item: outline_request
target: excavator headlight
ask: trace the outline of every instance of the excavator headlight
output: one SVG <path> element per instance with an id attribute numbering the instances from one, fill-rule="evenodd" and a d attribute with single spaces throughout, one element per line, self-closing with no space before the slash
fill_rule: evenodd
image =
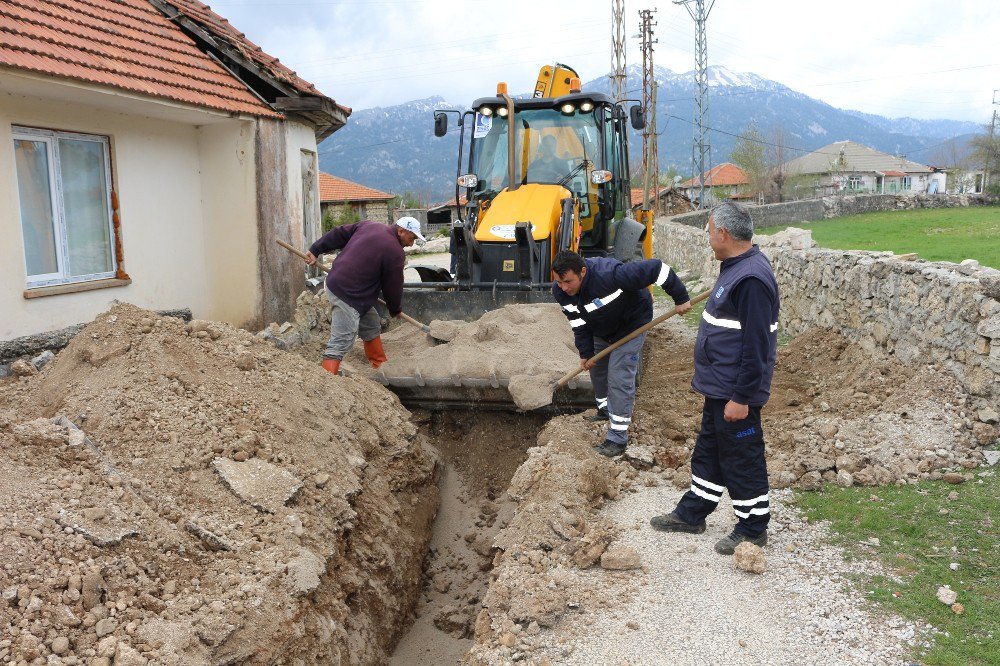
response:
<path id="1" fill-rule="evenodd" d="M 580 106 L 580 110 L 583 112 L 588 112 L 592 111 L 594 107 L 593 103 L 589 101 L 584 101 Z"/>
<path id="2" fill-rule="evenodd" d="M 571 114 L 574 112 L 576 107 L 571 103 L 566 103 L 561 106 L 562 113 L 567 114 Z"/>
<path id="3" fill-rule="evenodd" d="M 613 179 L 613 175 L 611 171 L 605 170 L 595 170 L 591 172 L 591 182 L 596 185 L 597 185 L 609 182 Z"/>
<path id="4" fill-rule="evenodd" d="M 459 177 L 457 180 L 458 185 L 462 187 L 470 188 L 474 188 L 478 183 L 478 179 L 476 175 L 472 174 L 467 174 Z"/>
<path id="5" fill-rule="evenodd" d="M 497 108 L 497 115 L 501 117 L 507 117 L 508 113 L 508 110 L 506 106 L 502 106 Z"/>
<path id="6" fill-rule="evenodd" d="M 479 114 L 487 117 L 492 116 L 493 112 L 493 108 L 485 105 L 480 107 L 478 111 Z"/>

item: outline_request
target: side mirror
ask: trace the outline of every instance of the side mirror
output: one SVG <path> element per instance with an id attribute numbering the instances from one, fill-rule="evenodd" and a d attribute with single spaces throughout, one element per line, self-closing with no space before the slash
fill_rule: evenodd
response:
<path id="1" fill-rule="evenodd" d="M 632 128 L 636 130 L 641 130 L 645 128 L 646 124 L 642 109 L 640 105 L 635 105 L 630 108 L 630 120 Z"/>
<path id="2" fill-rule="evenodd" d="M 434 135 L 437 137 L 443 137 L 447 133 L 448 125 L 448 119 L 446 113 L 435 113 L 434 118 Z"/>

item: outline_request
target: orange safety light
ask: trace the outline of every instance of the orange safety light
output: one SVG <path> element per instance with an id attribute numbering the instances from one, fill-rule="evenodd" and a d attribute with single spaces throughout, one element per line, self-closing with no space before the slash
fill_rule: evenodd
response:
<path id="1" fill-rule="evenodd" d="M 508 90 L 506 82 L 498 82 L 497 87 L 497 96 L 500 96 L 508 92 Z"/>
<path id="2" fill-rule="evenodd" d="M 578 77 L 574 77 L 570 79 L 569 89 L 570 87 L 570 93 L 577 93 L 581 92 L 582 86 L 581 81 Z"/>

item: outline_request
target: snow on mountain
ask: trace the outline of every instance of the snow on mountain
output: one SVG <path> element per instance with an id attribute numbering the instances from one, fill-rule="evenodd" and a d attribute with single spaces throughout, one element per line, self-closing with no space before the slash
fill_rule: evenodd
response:
<path id="1" fill-rule="evenodd" d="M 711 66 L 707 71 L 709 110 L 708 125 L 712 164 L 728 160 L 737 136 L 753 121 L 766 140 L 779 126 L 792 141 L 792 156 L 823 146 L 833 140 L 850 139 L 887 152 L 903 152 L 916 162 L 931 160 L 929 149 L 949 137 L 980 131 L 978 124 L 960 121 L 892 118 L 839 109 L 750 72 L 736 72 L 722 66 Z M 473 99 L 454 103 L 435 96 L 398 105 L 354 111 L 346 126 L 324 141 L 320 149 L 320 169 L 392 193 L 412 191 L 432 203 L 454 197 L 458 136 L 454 115 L 449 117 L 449 134 L 441 139 L 433 136 L 433 110 L 445 108 L 466 109 Z M 686 176 L 691 172 L 691 144 L 694 127 L 694 101 L 697 90 L 693 71 L 678 73 L 664 67 L 656 67 L 658 148 L 662 170 L 674 166 Z M 637 64 L 628 65 L 626 88 L 629 98 L 641 98 L 642 68 Z M 611 81 L 607 73 L 584 84 L 584 91 L 609 93 Z M 633 155 L 640 155 L 639 132 L 632 132 L 630 150 Z M 489 94 L 490 86 L 485 86 L 483 95 Z"/>

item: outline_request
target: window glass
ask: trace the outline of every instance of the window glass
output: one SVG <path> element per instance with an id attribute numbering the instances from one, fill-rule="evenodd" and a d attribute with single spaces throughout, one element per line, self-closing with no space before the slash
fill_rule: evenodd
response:
<path id="1" fill-rule="evenodd" d="M 59 144 L 63 210 L 65 218 L 69 261 L 68 274 L 73 277 L 110 272 L 114 270 L 111 249 L 112 245 L 110 232 L 104 144 L 97 141 L 60 139 Z"/>
<path id="2" fill-rule="evenodd" d="M 46 141 L 14 139 L 14 147 L 22 228 L 27 271 L 28 277 L 59 273 L 57 249 L 52 204 L 49 159 Z"/>

